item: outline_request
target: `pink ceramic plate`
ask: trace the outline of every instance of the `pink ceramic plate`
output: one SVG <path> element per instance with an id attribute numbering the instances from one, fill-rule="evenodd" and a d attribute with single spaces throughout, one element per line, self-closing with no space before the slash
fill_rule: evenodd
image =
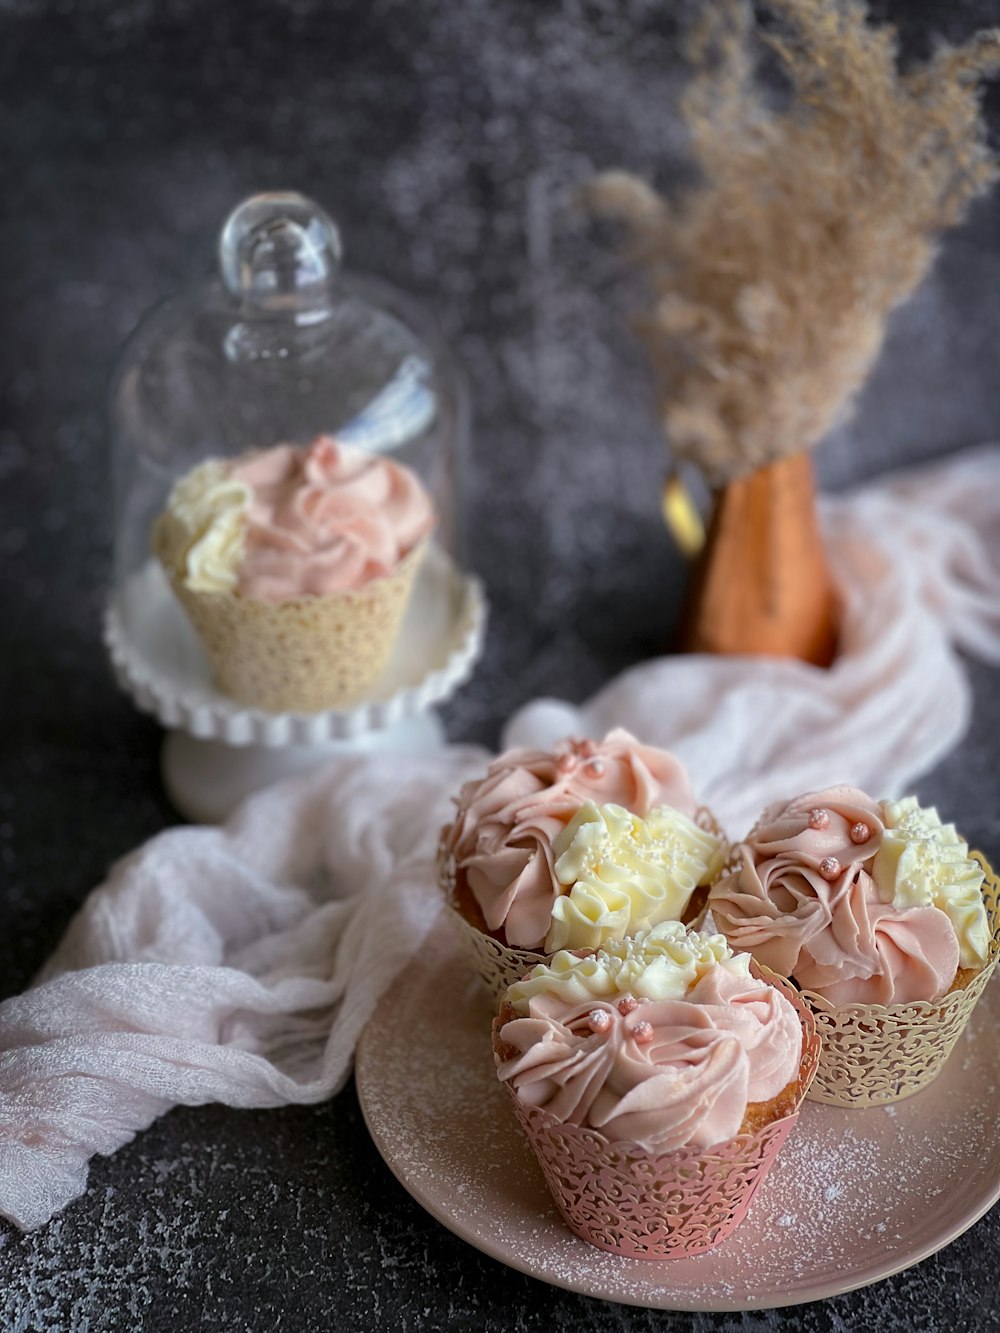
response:
<path id="1" fill-rule="evenodd" d="M 388 1165 L 408 1191 L 440 1222 L 488 1255 L 544 1281 L 592 1296 L 652 1308 L 719 1311 L 783 1306 L 829 1297 L 879 1280 L 920 1261 L 958 1236 L 1000 1198 L 1000 986 L 990 985 L 943 1073 L 929 1089 L 892 1107 L 852 1111 L 806 1102 L 796 1129 L 738 1232 L 714 1252 L 689 1259 L 649 1262 L 605 1254 L 576 1238 L 561 1222 L 495 1073 L 489 1044 L 490 1008 L 456 950 L 449 925 L 389 992 L 364 1033 L 357 1055 L 357 1088 L 369 1131 Z"/>

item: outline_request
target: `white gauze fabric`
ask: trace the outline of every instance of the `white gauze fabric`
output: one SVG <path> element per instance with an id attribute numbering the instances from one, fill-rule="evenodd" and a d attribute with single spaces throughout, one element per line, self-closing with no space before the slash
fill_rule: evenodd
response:
<path id="1" fill-rule="evenodd" d="M 182 828 L 161 834 L 115 865 L 107 882 L 90 895 L 32 989 L 0 1004 L 0 1213 L 24 1229 L 35 1228 L 85 1190 L 89 1157 L 112 1153 L 172 1106 L 217 1101 L 243 1108 L 323 1100 L 343 1085 L 350 1071 L 355 1044 L 380 995 L 422 944 L 441 907 L 434 888 L 437 833 L 451 813 L 450 793 L 488 761 L 484 751 L 456 746 L 426 759 L 364 755 L 277 785 L 247 800 L 223 828 Z"/>
<path id="2" fill-rule="evenodd" d="M 0 1213 L 26 1229 L 38 1227 L 85 1189 L 89 1157 L 113 1152 L 175 1103 L 262 1107 L 324 1099 L 344 1085 L 359 1034 L 382 993 L 420 947 L 440 913 L 433 861 L 437 837 L 459 785 L 485 768 L 486 752 L 452 745 L 423 759 L 378 755 L 349 758 L 256 795 L 221 829 L 183 828 L 160 835 L 116 865 L 107 883 L 91 894 L 33 988 L 0 1004 Z M 665 657 L 624 672 L 581 707 L 546 699 L 523 708 L 508 725 L 505 744 L 546 745 L 568 733 L 599 736 L 616 724 L 677 752 L 688 765 L 698 795 L 737 836 L 769 800 L 847 780 L 887 797 L 934 764 L 960 737 L 968 721 L 969 690 L 957 648 L 1000 662 L 1000 448 L 987 447 L 824 503 L 828 547 L 846 599 L 841 654 L 828 672 L 779 659 Z"/>

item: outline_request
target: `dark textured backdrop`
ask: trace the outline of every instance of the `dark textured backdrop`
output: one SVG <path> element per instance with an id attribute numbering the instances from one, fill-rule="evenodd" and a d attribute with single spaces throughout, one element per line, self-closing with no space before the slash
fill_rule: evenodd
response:
<path id="1" fill-rule="evenodd" d="M 664 464 L 641 358 L 624 329 L 625 295 L 611 259 L 570 205 L 574 187 L 596 167 L 624 163 L 668 182 L 680 159 L 678 33 L 699 5 L 668 0 L 538 3 L 527 0 L 274 0 L 135 0 L 131 3 L 0 0 L 0 255 L 4 333 L 0 347 L 0 565 L 3 717 L 0 762 L 0 996 L 22 988 L 110 861 L 175 819 L 158 790 L 159 731 L 114 690 L 98 639 L 111 551 L 103 394 L 117 348 L 145 308 L 209 266 L 217 226 L 237 199 L 260 188 L 295 187 L 319 198 L 341 221 L 351 263 L 387 275 L 430 302 L 466 364 L 476 395 L 471 561 L 485 576 L 494 610 L 487 655 L 476 681 L 447 710 L 451 734 L 492 742 L 510 709 L 542 691 L 582 697 L 613 671 L 663 646 L 684 574 L 650 503 Z M 998 1329 L 998 1210 L 941 1254 L 878 1287 L 782 1315 L 698 1316 L 645 1313 L 572 1296 L 500 1267 L 437 1226 L 395 1183 L 368 1141 L 351 1088 L 323 1107 L 252 1114 L 213 1107 L 173 1112 L 113 1159 L 95 1161 L 86 1197 L 29 1238 L 0 1225 L 0 1328 L 21 1330 L 214 1329 L 811 1329 Z M 830 488 L 1000 433 L 1000 197 L 979 203 L 917 299 L 895 318 L 889 344 L 853 418 L 820 452 L 820 474 Z M 918 789 L 960 818 L 971 842 L 1000 859 L 996 677 L 973 664 L 977 706 L 967 742 Z M 934 30 L 957 38 L 1000 18 L 1000 0 L 898 0 L 875 11 L 901 22 L 906 52 L 925 53 Z"/>

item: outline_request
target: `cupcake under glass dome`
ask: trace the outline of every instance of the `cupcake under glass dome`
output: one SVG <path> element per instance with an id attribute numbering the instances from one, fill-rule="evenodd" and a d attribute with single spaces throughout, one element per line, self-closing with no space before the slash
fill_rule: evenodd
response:
<path id="1" fill-rule="evenodd" d="M 468 674 L 480 647 L 483 608 L 478 586 L 461 572 L 460 475 L 468 431 L 467 402 L 457 369 L 432 324 L 410 300 L 383 281 L 342 272 L 339 230 L 323 210 L 297 193 L 255 195 L 234 210 L 219 235 L 219 274 L 165 302 L 144 319 L 125 347 L 113 384 L 110 412 L 113 448 L 115 533 L 114 588 L 107 619 L 107 641 L 118 676 L 140 706 L 171 727 L 230 745 L 282 746 L 356 738 L 412 718 L 452 691 Z M 436 519 L 431 547 L 421 569 L 397 650 L 365 699 L 347 711 L 297 715 L 273 714 L 240 706 L 217 690 L 206 656 L 150 550 L 151 532 L 177 481 L 208 459 L 232 459 L 284 443 L 307 447 L 320 437 L 391 459 L 415 472 L 431 497 Z"/>
<path id="2" fill-rule="evenodd" d="M 296 194 L 261 194 L 240 205 L 224 224 L 219 243 L 219 275 L 165 302 L 144 319 L 125 348 L 113 385 L 111 412 L 115 456 L 116 576 L 119 586 L 149 560 L 149 532 L 175 481 L 207 457 L 232 457 L 286 441 L 306 445 L 322 434 L 376 453 L 388 453 L 417 472 L 432 495 L 438 517 L 436 543 L 455 557 L 458 545 L 458 475 L 467 433 L 467 406 L 456 369 L 433 327 L 407 298 L 382 281 L 341 272 L 341 241 L 335 224 L 317 205 Z"/>

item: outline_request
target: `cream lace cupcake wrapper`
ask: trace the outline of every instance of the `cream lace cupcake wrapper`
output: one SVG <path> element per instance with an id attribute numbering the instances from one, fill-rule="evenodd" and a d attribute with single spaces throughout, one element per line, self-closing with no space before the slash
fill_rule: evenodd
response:
<path id="1" fill-rule="evenodd" d="M 550 959 L 551 955 L 509 947 L 484 934 L 472 925 L 452 906 L 450 912 L 460 936 L 462 950 L 471 967 L 479 976 L 495 1004 L 499 1003 L 509 986 L 522 979 L 533 967 Z"/>
<path id="2" fill-rule="evenodd" d="M 449 913 L 459 934 L 461 949 L 472 969 L 481 979 L 495 1005 L 499 1004 L 509 986 L 520 980 L 535 966 L 551 957 L 544 953 L 509 947 L 490 937 L 468 922 L 455 905 L 456 866 L 454 856 L 439 845 L 438 856 L 438 880 L 448 905 Z"/>
<path id="3" fill-rule="evenodd" d="M 410 552 L 393 572 L 356 590 L 275 602 L 239 597 L 229 592 L 200 593 L 189 590 L 173 571 L 166 552 L 158 551 L 175 594 L 194 627 L 211 662 L 214 679 L 221 692 L 243 704 L 272 712 L 317 712 L 358 703 L 390 657 L 418 569 L 428 546 L 425 540 Z"/>
<path id="4" fill-rule="evenodd" d="M 965 987 L 950 992 L 937 1001 L 888 1006 L 859 1004 L 837 1007 L 810 991 L 801 992 L 812 1011 L 823 1044 L 818 1072 L 809 1094 L 811 1100 L 848 1107 L 879 1106 L 902 1100 L 920 1091 L 937 1077 L 957 1041 L 1000 958 L 1000 882 L 980 852 L 972 853 L 987 875 L 982 890 L 992 930 L 992 943 L 987 963 Z"/>
<path id="5" fill-rule="evenodd" d="M 719 839 L 723 846 L 723 853 L 724 861 L 728 862 L 731 851 L 726 834 L 709 807 L 700 805 L 693 816 L 693 821 L 700 829 L 713 835 Z"/>
<path id="6" fill-rule="evenodd" d="M 678 1258 L 709 1251 L 726 1239 L 743 1221 L 758 1190 L 796 1122 L 802 1096 L 812 1080 L 819 1057 L 819 1043 L 811 1013 L 787 982 L 754 965 L 753 970 L 779 988 L 796 1007 L 803 1030 L 803 1052 L 800 1068 L 800 1099 L 792 1113 L 754 1133 L 745 1133 L 707 1150 L 690 1148 L 658 1155 L 631 1143 L 610 1141 L 597 1131 L 557 1121 L 543 1109 L 524 1105 L 508 1085 L 515 1111 L 537 1157 L 549 1189 L 563 1219 L 577 1236 L 601 1249 L 627 1257 L 655 1259 Z M 494 1052 L 501 1022 L 494 1022 Z"/>

